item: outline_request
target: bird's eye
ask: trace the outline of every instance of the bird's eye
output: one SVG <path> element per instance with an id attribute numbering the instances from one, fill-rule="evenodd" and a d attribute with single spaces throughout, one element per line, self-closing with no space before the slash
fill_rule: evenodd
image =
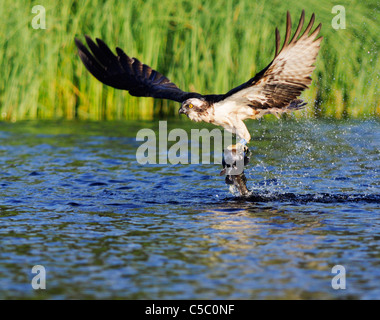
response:
<path id="1" fill-rule="evenodd" d="M 194 107 L 193 104 L 189 104 L 189 107 L 190 109 Z"/>

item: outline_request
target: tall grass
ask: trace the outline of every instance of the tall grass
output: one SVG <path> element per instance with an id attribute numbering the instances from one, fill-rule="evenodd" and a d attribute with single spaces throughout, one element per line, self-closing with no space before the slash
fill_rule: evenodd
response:
<path id="1" fill-rule="evenodd" d="M 138 0 L 118 1 L 104 0 L 82 1 L 77 0 L 51 1 L 2 0 L 0 6 L 0 119 L 6 120 L 63 118 L 70 119 L 153 119 L 156 115 L 175 116 L 178 105 L 172 102 L 132 97 L 127 93 L 104 86 L 90 75 L 79 60 L 74 43 L 74 36 L 83 39 L 84 34 L 101 38 L 112 48 L 121 47 L 130 55 L 159 70 L 184 90 L 198 91 L 202 93 L 223 93 L 245 81 L 266 66 L 274 56 L 274 28 L 278 25 L 284 38 L 286 10 L 291 12 L 294 26 L 304 7 L 308 18 L 315 11 L 317 22 L 323 22 L 322 32 L 324 39 L 311 86 L 302 96 L 309 102 L 309 108 L 300 116 L 335 117 L 359 117 L 380 116 L 378 43 L 380 30 L 378 23 L 379 8 L 376 0 L 366 2 L 342 0 L 338 4 L 345 6 L 347 15 L 347 30 L 334 30 L 330 24 L 334 16 L 330 11 L 335 3 L 325 0 L 313 0 L 303 3 L 299 1 L 210 0 Z M 35 15 L 30 11 L 36 3 L 46 8 L 47 30 L 32 29 L 31 22 Z"/>

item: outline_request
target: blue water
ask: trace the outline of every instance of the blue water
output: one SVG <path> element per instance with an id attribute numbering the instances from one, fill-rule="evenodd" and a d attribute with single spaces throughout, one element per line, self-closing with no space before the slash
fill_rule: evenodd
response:
<path id="1" fill-rule="evenodd" d="M 249 124 L 253 138 L 251 163 L 246 171 L 248 188 L 254 192 L 249 199 L 238 199 L 230 194 L 217 165 L 164 165 L 144 166 L 136 164 L 136 150 L 141 143 L 135 140 L 136 132 L 143 127 L 158 128 L 157 122 L 103 122 L 95 123 L 57 122 L 40 122 L 0 123 L 0 298 L 73 299 L 123 298 L 128 299 L 380 299 L 380 123 L 373 121 L 348 122 L 290 121 L 254 122 Z M 334 290 L 330 284 L 335 275 L 330 271 L 335 264 L 346 267 L 346 290 Z M 32 290 L 33 265 L 43 265 L 46 269 L 46 290 Z M 184 122 L 171 123 L 169 127 L 202 128 L 200 124 Z"/>

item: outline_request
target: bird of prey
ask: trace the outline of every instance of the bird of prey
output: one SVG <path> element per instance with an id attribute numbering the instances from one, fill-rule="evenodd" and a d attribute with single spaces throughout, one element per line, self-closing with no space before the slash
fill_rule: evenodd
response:
<path id="1" fill-rule="evenodd" d="M 242 138 L 241 144 L 245 145 L 252 139 L 243 121 L 247 119 L 257 119 L 266 114 L 273 114 L 277 116 L 282 113 L 300 109 L 307 104 L 297 98 L 311 83 L 311 74 L 315 68 L 314 64 L 318 54 L 322 37 L 317 38 L 321 28 L 321 23 L 311 32 L 315 18 L 314 13 L 305 30 L 300 34 L 304 24 L 305 14 L 303 10 L 296 30 L 291 40 L 291 17 L 287 11 L 286 36 L 281 49 L 279 29 L 275 29 L 276 45 L 275 57 L 268 66 L 246 82 L 224 94 L 208 95 L 183 91 L 161 73 L 142 63 L 138 59 L 127 56 L 122 49 L 116 48 L 116 56 L 101 39 L 96 39 L 96 43 L 86 36 L 86 41 L 90 51 L 79 39 L 75 40 L 81 60 L 92 75 L 106 85 L 119 89 L 127 90 L 132 96 L 141 97 L 151 97 L 159 99 L 168 99 L 182 103 L 179 113 L 185 114 L 192 120 L 197 122 L 202 121 L 218 125 Z"/>

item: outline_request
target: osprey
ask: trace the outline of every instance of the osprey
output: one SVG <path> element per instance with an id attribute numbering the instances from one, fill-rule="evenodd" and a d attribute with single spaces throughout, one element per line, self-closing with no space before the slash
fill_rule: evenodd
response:
<path id="1" fill-rule="evenodd" d="M 273 114 L 277 116 L 282 113 L 300 109 L 307 104 L 297 98 L 311 83 L 311 74 L 315 68 L 314 63 L 318 54 L 322 37 L 317 38 L 321 28 L 321 24 L 309 35 L 314 23 L 315 15 L 313 14 L 309 23 L 303 33 L 300 35 L 304 24 L 305 14 L 303 9 L 298 26 L 291 40 L 291 18 L 288 11 L 287 15 L 286 34 L 284 44 L 280 50 L 280 35 L 278 29 L 275 30 L 276 42 L 275 56 L 270 64 L 248 81 L 224 94 L 212 95 L 204 95 L 193 92 L 184 92 L 166 77 L 150 67 L 142 63 L 138 59 L 128 57 L 121 48 L 116 48 L 116 56 L 101 39 L 96 39 L 96 43 L 86 36 L 86 41 L 91 53 L 79 39 L 75 40 L 81 60 L 92 75 L 104 84 L 119 89 L 127 90 L 132 95 L 138 97 L 151 97 L 161 99 L 168 99 L 182 103 L 179 113 L 185 114 L 193 121 L 203 121 L 221 126 L 227 130 L 239 136 L 243 145 L 249 142 L 251 137 L 243 121 L 247 119 L 257 119 L 266 114 Z"/>

